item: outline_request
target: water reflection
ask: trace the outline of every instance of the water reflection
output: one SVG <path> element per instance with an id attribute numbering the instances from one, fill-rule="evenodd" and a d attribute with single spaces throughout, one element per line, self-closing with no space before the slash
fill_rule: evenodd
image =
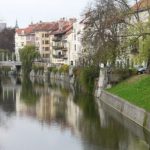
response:
<path id="1" fill-rule="evenodd" d="M 79 92 L 75 92 L 73 88 L 69 84 L 58 81 L 45 82 L 42 80 L 33 79 L 31 83 L 30 79 L 26 80 L 11 78 L 6 78 L 2 80 L 0 88 L 0 149 L 4 150 L 15 149 L 13 150 L 27 149 L 46 150 L 50 149 L 61 150 L 150 150 L 150 136 L 148 132 L 143 131 L 143 129 L 137 126 L 101 102 L 99 101 L 95 101 L 93 97 L 89 95 L 85 95 Z"/>

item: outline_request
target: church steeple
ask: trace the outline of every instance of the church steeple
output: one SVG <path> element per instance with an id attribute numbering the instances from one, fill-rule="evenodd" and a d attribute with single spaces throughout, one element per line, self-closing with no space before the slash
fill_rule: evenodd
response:
<path id="1" fill-rule="evenodd" d="M 16 22 L 15 29 L 19 28 L 17 19 Z"/>

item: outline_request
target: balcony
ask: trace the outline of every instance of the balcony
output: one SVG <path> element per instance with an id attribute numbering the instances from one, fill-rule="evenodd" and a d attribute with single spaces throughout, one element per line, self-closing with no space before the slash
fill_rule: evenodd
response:
<path id="1" fill-rule="evenodd" d="M 54 37 L 53 36 L 52 41 L 57 42 L 61 41 L 62 39 L 62 37 Z"/>
<path id="2" fill-rule="evenodd" d="M 60 50 L 64 49 L 64 45 L 56 45 L 52 46 L 54 50 Z"/>
<path id="3" fill-rule="evenodd" d="M 63 51 L 67 51 L 68 49 L 65 45 L 62 49 Z"/>
<path id="4" fill-rule="evenodd" d="M 53 53 L 53 57 L 56 59 L 68 59 L 68 57 L 64 54 L 60 54 L 62 55 L 58 54 L 59 55 L 55 54 L 55 56 Z"/>
<path id="5" fill-rule="evenodd" d="M 63 59 L 64 57 L 64 55 L 63 54 L 59 55 L 61 54 L 53 54 L 53 57 L 59 59 Z"/>

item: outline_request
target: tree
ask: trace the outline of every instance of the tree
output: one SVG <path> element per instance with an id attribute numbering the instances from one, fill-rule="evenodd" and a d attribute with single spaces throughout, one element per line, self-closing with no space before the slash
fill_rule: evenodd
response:
<path id="1" fill-rule="evenodd" d="M 140 64 L 144 62 L 146 65 L 147 63 L 148 71 L 150 72 L 150 36 L 150 2 L 149 4 L 148 0 L 145 0 L 145 3 L 141 2 L 143 1 L 138 1 L 136 0 L 136 2 L 133 9 L 135 16 L 131 15 L 130 24 L 128 27 L 128 32 L 126 32 L 126 36 L 128 37 L 129 45 L 131 48 L 131 53 L 133 54 L 133 58 L 136 63 Z M 144 11 L 145 11 L 147 18 L 142 18 L 144 17 L 140 14 L 142 9 L 143 12 Z"/>
<path id="2" fill-rule="evenodd" d="M 117 58 L 120 53 L 120 49 L 119 49 L 121 41 L 118 30 L 127 23 L 125 21 L 125 17 L 126 11 L 129 9 L 124 5 L 125 1 L 122 0 L 124 3 L 119 2 L 115 0 L 95 0 L 92 7 L 88 8 L 88 9 L 85 13 L 85 30 L 83 36 L 83 41 L 82 41 L 86 54 L 86 59 L 88 64 L 94 63 L 98 65 L 100 63 L 107 64 L 108 62 L 113 65 L 115 64 Z"/>
<path id="3" fill-rule="evenodd" d="M 32 64 L 35 59 L 35 58 L 39 57 L 39 54 L 37 50 L 36 52 L 36 47 L 32 45 L 28 45 L 30 46 L 26 46 L 22 49 L 20 49 L 19 53 L 20 51 L 20 57 L 22 64 L 23 73 L 26 77 L 26 74 L 28 76 L 32 69 Z"/>
<path id="4" fill-rule="evenodd" d="M 15 44 L 15 29 L 13 28 L 8 28 L 4 29 L 4 30 L 0 32 L 0 49 L 6 50 L 10 52 L 14 52 Z"/>
<path id="5" fill-rule="evenodd" d="M 142 27 L 139 29 L 138 27 L 137 32 L 137 36 L 133 38 L 132 37 L 132 41 L 134 39 L 137 44 L 137 49 L 138 53 L 134 56 L 134 58 L 137 62 L 141 63 L 145 62 L 147 66 L 149 73 L 150 71 L 150 19 L 148 22 L 144 22 L 139 24 L 138 22 L 137 26 L 140 27 L 138 26 Z"/>

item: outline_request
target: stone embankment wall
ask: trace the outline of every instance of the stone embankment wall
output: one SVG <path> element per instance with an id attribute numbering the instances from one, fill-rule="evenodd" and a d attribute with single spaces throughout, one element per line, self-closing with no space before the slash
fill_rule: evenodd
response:
<path id="1" fill-rule="evenodd" d="M 46 80 L 50 79 L 59 80 L 71 83 L 72 85 L 74 82 L 74 77 L 69 75 L 70 74 L 60 73 L 62 74 L 58 73 L 55 73 L 51 72 L 53 73 L 48 72 L 40 73 L 36 73 L 36 74 L 32 71 L 30 74 L 31 78 L 32 77 L 42 78 Z"/>
<path id="2" fill-rule="evenodd" d="M 133 121 L 139 125 L 150 131 L 150 113 L 143 109 L 138 107 L 119 97 L 107 92 L 104 90 L 107 86 L 108 80 L 107 70 L 105 69 L 101 69 L 100 72 L 100 74 L 96 89 L 95 94 L 95 95 L 98 99 L 111 107 L 119 112 L 123 115 L 125 116 L 129 119 Z"/>
<path id="3" fill-rule="evenodd" d="M 138 107 L 134 105 L 119 97 L 109 93 L 103 90 L 101 91 L 100 100 L 102 101 L 108 105 L 112 107 L 119 112 L 136 123 L 141 126 L 150 131 L 150 113 L 141 108 Z"/>

